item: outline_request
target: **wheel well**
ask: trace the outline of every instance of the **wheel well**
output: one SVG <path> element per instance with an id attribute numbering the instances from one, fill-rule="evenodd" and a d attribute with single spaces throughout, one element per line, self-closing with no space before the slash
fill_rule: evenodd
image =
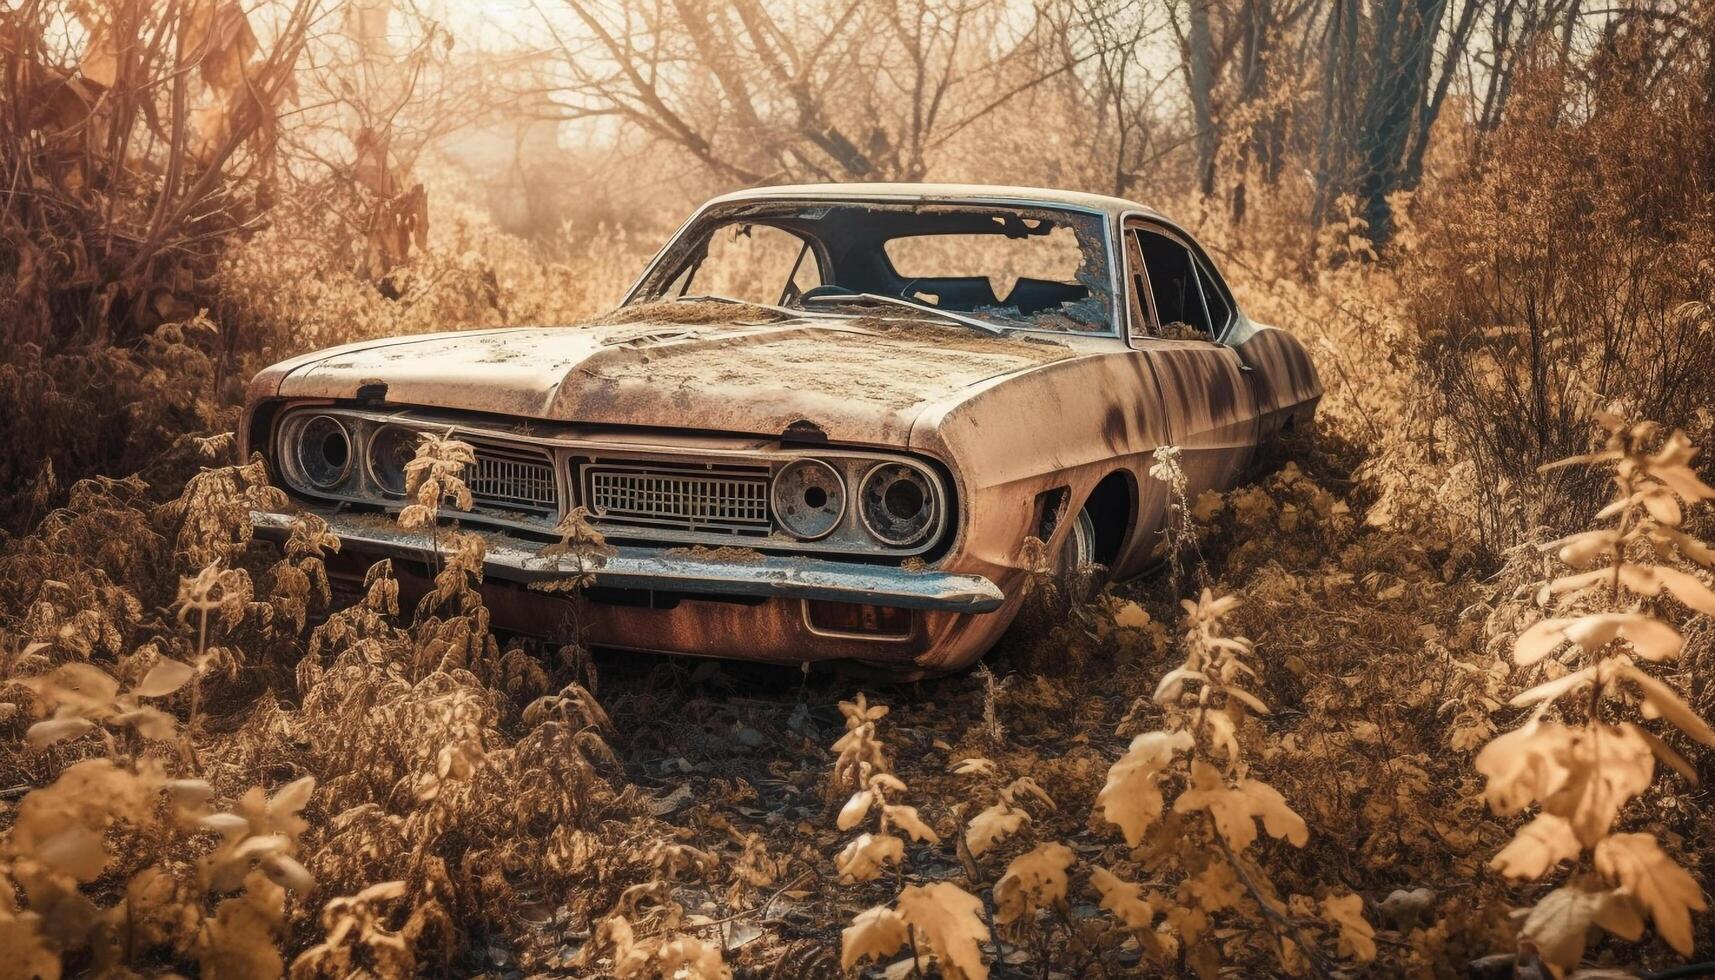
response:
<path id="1" fill-rule="evenodd" d="M 1102 479 L 1085 500 L 1084 509 L 1088 511 L 1095 528 L 1095 555 L 1097 562 L 1111 568 L 1128 540 L 1137 511 L 1135 482 L 1129 471 L 1117 470 Z"/>

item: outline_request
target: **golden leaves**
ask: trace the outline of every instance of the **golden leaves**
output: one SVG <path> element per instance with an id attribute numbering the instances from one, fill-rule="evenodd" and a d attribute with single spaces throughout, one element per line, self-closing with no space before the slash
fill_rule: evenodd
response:
<path id="1" fill-rule="evenodd" d="M 172 739 L 177 732 L 174 719 L 163 711 L 137 703 L 140 697 L 161 697 L 175 692 L 195 676 L 192 667 L 162 656 L 137 687 L 121 695 L 117 681 L 93 664 L 77 662 L 64 663 L 45 676 L 19 679 L 17 683 L 33 692 L 53 716 L 31 726 L 25 738 L 33 748 L 42 748 L 63 740 L 76 738 L 96 729 L 98 723 L 128 727 L 145 739 L 156 741 Z"/>
<path id="2" fill-rule="evenodd" d="M 989 932 L 983 921 L 983 902 L 950 882 L 941 881 L 925 886 L 906 886 L 895 905 L 901 918 L 913 929 L 922 934 L 925 944 L 933 952 L 949 980 L 987 980 L 988 970 L 981 957 L 980 944 L 988 940 Z"/>
<path id="3" fill-rule="evenodd" d="M 594 571 L 604 565 L 607 559 L 617 553 L 616 549 L 607 544 L 606 538 L 590 521 L 592 513 L 586 506 L 579 505 L 570 509 L 554 528 L 559 540 L 540 549 L 537 553 L 543 557 L 559 559 L 568 557 L 572 562 L 572 574 L 564 578 L 541 583 L 534 583 L 531 587 L 543 591 L 574 591 L 595 584 Z M 556 570 L 561 566 L 556 560 Z"/>
<path id="4" fill-rule="evenodd" d="M 866 959 L 878 959 L 894 954 L 907 940 L 908 928 L 904 919 L 896 911 L 884 906 L 876 906 L 859 913 L 841 933 L 842 941 L 841 968 L 849 970 Z"/>
<path id="5" fill-rule="evenodd" d="M 836 869 L 843 881 L 869 881 L 878 877 L 887 864 L 899 864 L 904 858 L 904 845 L 902 840 L 895 835 L 884 833 L 875 834 L 864 833 L 847 845 L 835 859 Z"/>
<path id="6" fill-rule="evenodd" d="M 1135 847 L 1141 843 L 1145 829 L 1160 816 L 1164 803 L 1159 781 L 1162 773 L 1177 753 L 1189 751 L 1194 743 L 1189 732 L 1171 732 L 1148 732 L 1135 736 L 1126 754 L 1110 768 L 1107 781 L 1097 797 L 1096 803 L 1108 821 L 1120 827 L 1128 845 Z"/>
<path id="7" fill-rule="evenodd" d="M 1610 613 L 1571 618 L 1550 618 L 1539 621 L 1521 634 L 1515 643 L 1513 659 L 1519 666 L 1528 666 L 1538 662 L 1559 648 L 1561 643 L 1569 641 L 1588 654 L 1594 654 L 1616 639 L 1625 639 L 1641 657 L 1652 662 L 1676 658 L 1684 641 L 1676 629 L 1652 617 L 1637 613 Z"/>
<path id="8" fill-rule="evenodd" d="M 1014 807 L 1006 801 L 1002 800 L 978 813 L 968 824 L 965 833 L 965 844 L 973 857 L 979 857 L 1007 837 L 1017 832 L 1022 825 L 1031 818 L 1026 811 Z"/>
<path id="9" fill-rule="evenodd" d="M 1090 881 L 1101 896 L 1101 908 L 1113 913 L 1122 924 L 1131 929 L 1147 929 L 1151 924 L 1155 914 L 1155 909 L 1151 901 L 1145 897 L 1142 885 L 1125 881 L 1107 869 L 1098 866 L 1091 870 Z"/>
<path id="10" fill-rule="evenodd" d="M 1286 839 L 1295 846 L 1303 847 L 1308 839 L 1308 828 L 1302 818 L 1288 806 L 1278 791 L 1256 779 L 1240 779 L 1235 787 L 1228 787 L 1217 769 L 1199 759 L 1193 759 L 1191 769 L 1191 787 L 1179 796 L 1174 805 L 1175 812 L 1184 813 L 1207 809 L 1218 830 L 1235 851 L 1242 851 L 1255 841 L 1256 833 L 1255 820 L 1260 820 L 1271 836 Z"/>
<path id="11" fill-rule="evenodd" d="M 874 802 L 874 792 L 869 789 L 862 789 L 855 793 L 842 808 L 836 818 L 836 827 L 842 831 L 849 830 L 857 825 L 866 817 Z"/>
<path id="12" fill-rule="evenodd" d="M 842 932 L 841 967 L 849 970 L 867 959 L 888 957 L 908 943 L 920 940 L 918 954 L 931 953 L 940 963 L 944 977 L 986 980 L 988 970 L 981 957 L 980 944 L 990 937 L 982 920 L 982 901 L 947 881 L 924 886 L 906 886 L 892 909 L 878 905 L 858 914 Z M 888 969 L 888 976 L 898 975 L 897 967 L 922 967 L 908 959 Z"/>
<path id="13" fill-rule="evenodd" d="M 397 522 L 405 528 L 424 528 L 433 526 L 437 522 L 442 504 L 450 500 L 455 508 L 461 511 L 470 511 L 474 504 L 471 492 L 461 477 L 465 468 L 475 464 L 475 451 L 470 444 L 453 439 L 450 429 L 446 435 L 423 433 L 414 458 L 405 465 L 406 496 L 415 501 L 402 509 Z"/>
<path id="14" fill-rule="evenodd" d="M 1597 843 L 1593 851 L 1596 869 L 1616 883 L 1618 893 L 1635 898 L 1649 913 L 1659 935 L 1681 955 L 1690 956 L 1693 947 L 1690 911 L 1706 911 L 1707 903 L 1695 879 L 1662 851 L 1654 836 L 1646 833 L 1628 833 L 1609 836 Z"/>
<path id="15" fill-rule="evenodd" d="M 1537 879 L 1561 862 L 1574 859 L 1581 853 L 1581 846 L 1569 823 L 1565 818 L 1543 812 L 1515 833 L 1514 839 L 1492 858 L 1489 865 L 1510 878 Z"/>
<path id="16" fill-rule="evenodd" d="M 884 822 L 896 825 L 913 839 L 930 844 L 938 844 L 940 839 L 937 833 L 921 819 L 915 807 L 904 805 L 885 804 L 883 808 Z"/>
<path id="17" fill-rule="evenodd" d="M 1324 918 L 1336 927 L 1338 936 L 1337 951 L 1342 956 L 1350 957 L 1360 962 L 1369 962 L 1375 959 L 1377 950 L 1374 938 L 1374 929 L 1363 916 L 1363 898 L 1356 893 L 1343 896 L 1328 895 L 1321 901 Z"/>
<path id="18" fill-rule="evenodd" d="M 1513 661 L 1527 667 L 1541 662 L 1570 642 L 1583 656 L 1585 665 L 1514 696 L 1512 704 L 1538 706 L 1523 726 L 1488 743 L 1475 759 L 1490 807 L 1503 816 L 1539 803 L 1541 810 L 1490 863 L 1508 877 L 1535 879 L 1588 850 L 1607 887 L 1587 875 L 1548 894 L 1525 914 L 1520 944 L 1535 950 L 1558 975 L 1579 966 L 1592 923 L 1633 941 L 1644 932 L 1640 908 L 1649 912 L 1660 936 L 1684 956 L 1692 951 L 1690 912 L 1707 906 L 1697 882 L 1667 856 L 1650 833 L 1613 834 L 1614 823 L 1627 802 L 1650 789 L 1658 757 L 1692 781 L 1696 771 L 1660 739 L 1629 721 L 1610 723 L 1602 702 L 1626 687 L 1636 692 L 1634 703 L 1644 718 L 1663 718 L 1700 743 L 1715 746 L 1715 732 L 1670 686 L 1638 667 L 1630 655 L 1612 649 L 1620 641 L 1644 661 L 1676 660 L 1685 642 L 1679 631 L 1634 606 L 1544 619 L 1524 631 L 1514 642 Z M 1715 591 L 1691 573 L 1664 565 L 1641 565 L 1627 559 L 1644 545 L 1664 562 L 1677 554 L 1705 566 L 1715 552 L 1677 529 L 1685 515 L 1675 494 L 1692 506 L 1715 497 L 1687 465 L 1696 452 L 1677 430 L 1654 455 L 1640 448 L 1658 432 L 1653 423 L 1631 424 L 1605 412 L 1597 416 L 1609 433 L 1606 451 L 1552 464 L 1611 463 L 1617 495 L 1597 518 L 1616 520 L 1613 527 L 1577 533 L 1550 545 L 1566 564 L 1583 571 L 1553 579 L 1540 589 L 1537 600 L 1546 606 L 1553 599 L 1588 601 L 1605 594 L 1619 604 L 1624 590 L 1645 598 L 1669 594 L 1697 612 L 1715 616 Z M 1557 706 L 1575 717 L 1582 710 L 1582 725 L 1544 721 L 1543 713 Z M 1567 697 L 1590 690 L 1589 700 Z"/>
<path id="19" fill-rule="evenodd" d="M 1071 850 L 1062 843 L 1052 842 L 1043 844 L 1013 859 L 994 888 L 994 895 L 998 909 L 995 920 L 999 924 L 1011 924 L 1026 914 L 1065 901 L 1068 886 L 1067 871 L 1075 859 Z"/>
<path id="20" fill-rule="evenodd" d="M 1606 890 L 1591 890 L 1578 885 L 1569 885 L 1550 892 L 1526 913 L 1520 932 L 1520 943 L 1534 949 L 1540 957 L 1560 974 L 1577 967 L 1583 957 L 1590 925 L 1598 925 L 1626 939 L 1636 941 L 1642 934 L 1643 922 L 1629 899 Z"/>
<path id="21" fill-rule="evenodd" d="M 140 697 L 160 697 L 173 693 L 182 687 L 194 677 L 196 671 L 188 665 L 170 658 L 161 657 L 132 692 Z"/>

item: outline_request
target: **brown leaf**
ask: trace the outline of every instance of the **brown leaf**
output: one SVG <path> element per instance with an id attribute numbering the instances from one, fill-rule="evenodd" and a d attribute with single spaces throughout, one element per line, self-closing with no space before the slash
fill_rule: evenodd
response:
<path id="1" fill-rule="evenodd" d="M 1598 871 L 1618 883 L 1620 892 L 1636 898 L 1649 912 L 1659 935 L 1683 956 L 1690 956 L 1693 947 L 1690 911 L 1706 911 L 1707 903 L 1695 879 L 1662 851 L 1654 836 L 1646 833 L 1615 834 L 1597 843 L 1594 860 Z"/>

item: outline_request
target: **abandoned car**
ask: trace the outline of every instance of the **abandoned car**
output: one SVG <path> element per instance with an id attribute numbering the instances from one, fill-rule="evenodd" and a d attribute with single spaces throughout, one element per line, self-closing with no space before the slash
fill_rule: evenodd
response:
<path id="1" fill-rule="evenodd" d="M 590 324 L 477 330 L 369 341 L 298 357 L 267 368 L 250 382 L 241 446 L 262 455 L 292 507 L 252 515 L 260 535 L 280 539 L 301 511 L 324 516 L 351 562 L 391 556 L 401 577 L 428 573 L 431 535 L 386 520 L 405 504 L 405 466 L 424 433 L 451 434 L 476 450 L 465 474 L 473 505 L 441 516 L 486 538 L 485 593 L 498 625 L 549 636 L 575 625 L 589 646 L 792 663 L 847 658 L 922 676 L 964 668 L 990 649 L 1019 611 L 1033 567 L 1097 565 L 1119 579 L 1152 566 L 1171 489 L 1150 473 L 1157 447 L 1176 447 L 1188 495 L 1229 486 L 1266 442 L 1311 418 L 1322 392 L 1317 373 L 1296 338 L 1246 318 L 1205 250 L 1165 217 L 1127 200 L 1064 191 L 988 186 L 851 184 L 762 188 L 719 197 L 696 211 L 649 264 L 617 310 Z M 520 588 L 579 574 L 578 563 L 549 551 L 557 522 L 578 506 L 612 547 L 577 594 Z"/>

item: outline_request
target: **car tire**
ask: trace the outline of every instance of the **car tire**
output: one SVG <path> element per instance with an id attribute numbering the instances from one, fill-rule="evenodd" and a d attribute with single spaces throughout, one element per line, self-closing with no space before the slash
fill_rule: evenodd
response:
<path id="1" fill-rule="evenodd" d="M 1087 509 L 1080 509 L 1067 535 L 1060 554 L 1057 571 L 1063 575 L 1075 573 L 1078 569 L 1096 562 L 1095 548 L 1096 544 L 1094 520 Z"/>

